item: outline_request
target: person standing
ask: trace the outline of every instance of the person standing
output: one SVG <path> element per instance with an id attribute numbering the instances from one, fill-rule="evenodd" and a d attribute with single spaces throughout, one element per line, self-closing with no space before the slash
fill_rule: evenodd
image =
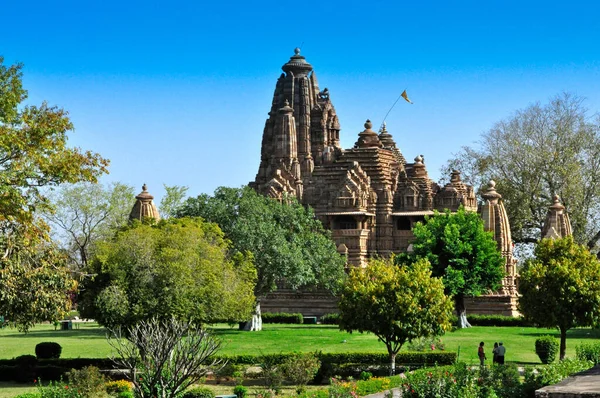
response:
<path id="1" fill-rule="evenodd" d="M 506 348 L 503 346 L 503 342 L 499 342 L 499 345 L 496 352 L 497 354 L 497 360 L 498 364 L 502 365 L 504 364 Z"/>
<path id="2" fill-rule="evenodd" d="M 493 352 L 492 350 L 493 356 L 493 364 L 497 364 L 498 362 L 497 348 L 499 347 L 498 342 L 495 342 L 494 345 Z"/>
<path id="3" fill-rule="evenodd" d="M 478 348 L 478 356 L 480 360 L 480 365 L 483 366 L 484 366 L 484 362 L 486 358 L 484 350 L 484 342 L 480 342 L 480 344 Z"/>

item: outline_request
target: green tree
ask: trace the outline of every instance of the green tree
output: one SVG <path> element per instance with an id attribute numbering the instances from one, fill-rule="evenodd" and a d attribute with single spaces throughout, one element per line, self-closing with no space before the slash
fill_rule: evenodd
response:
<path id="1" fill-rule="evenodd" d="M 432 278 L 430 265 L 427 260 L 421 259 L 410 265 L 395 265 L 393 258 L 389 260 L 371 260 L 367 268 L 353 268 L 345 282 L 338 304 L 340 312 L 340 329 L 349 332 L 357 330 L 361 333 L 370 332 L 377 336 L 386 346 L 390 358 L 391 374 L 395 374 L 395 358 L 404 343 L 419 338 L 440 335 L 450 328 L 450 318 L 452 310 L 452 301 L 444 293 L 444 287 L 440 278 Z"/>
<path id="2" fill-rule="evenodd" d="M 80 302 L 82 315 L 93 319 L 108 327 L 122 326 L 131 327 L 141 320 L 154 316 L 163 319 L 172 317 L 199 322 L 232 321 L 242 321 L 250 316 L 254 302 L 253 290 L 256 274 L 250 255 L 237 253 L 232 257 L 228 256 L 229 245 L 218 226 L 198 219 L 183 218 L 174 220 L 163 220 L 153 226 L 136 222 L 121 231 L 111 240 L 97 243 L 94 260 L 90 264 L 89 273 L 96 274 L 94 280 L 84 281 Z"/>
<path id="3" fill-rule="evenodd" d="M 249 187 L 237 188 L 220 187 L 216 190 L 213 196 L 201 195 L 196 198 L 189 198 L 178 212 L 178 216 L 199 216 L 209 221 L 217 223 L 232 242 L 234 251 L 242 253 L 249 252 L 253 254 L 258 276 L 255 292 L 257 298 L 275 290 L 279 281 L 284 281 L 291 288 L 318 286 L 334 291 L 344 276 L 344 260 L 337 252 L 329 233 L 315 217 L 311 209 L 306 209 L 295 200 L 289 198 L 288 203 L 282 203 L 258 194 Z M 256 312 L 249 326 L 251 330 L 261 330 L 259 301 L 257 303 Z"/>
<path id="4" fill-rule="evenodd" d="M 107 171 L 108 161 L 94 153 L 67 146 L 67 133 L 74 128 L 66 111 L 48 104 L 23 106 L 27 93 L 22 84 L 22 64 L 4 66 L 4 59 L 0 56 L 0 199 L 0 291 L 0 312 L 14 324 L 26 331 L 36 321 L 59 319 L 69 307 L 68 292 L 76 287 L 65 268 L 63 259 L 54 247 L 48 243 L 48 227 L 39 216 L 41 211 L 50 208 L 50 203 L 45 195 L 46 191 L 63 183 L 75 183 L 81 181 L 96 181 L 99 175 Z"/>
<path id="5" fill-rule="evenodd" d="M 462 328 L 471 326 L 467 321 L 464 299 L 467 296 L 478 296 L 489 291 L 497 290 L 500 286 L 504 273 L 505 262 L 491 233 L 484 230 L 483 221 L 479 215 L 461 208 L 454 214 L 448 211 L 426 218 L 425 223 L 418 223 L 413 230 L 414 238 L 412 245 L 412 250 L 409 254 L 397 258 L 427 259 L 432 266 L 433 276 L 442 277 L 447 294 L 453 297 L 458 318 L 458 326 Z"/>
<path id="6" fill-rule="evenodd" d="M 159 212 L 162 218 L 167 218 L 174 217 L 177 211 L 183 204 L 186 197 L 187 192 L 189 188 L 186 186 L 170 186 L 163 184 L 166 193 L 162 198 L 160 202 L 159 208 Z"/>
<path id="7" fill-rule="evenodd" d="M 72 264 L 79 270 L 87 267 L 91 252 L 96 242 L 102 239 L 108 239 L 112 233 L 127 223 L 129 214 L 135 201 L 133 187 L 120 183 L 114 183 L 104 186 L 98 184 L 82 183 L 63 187 L 51 196 L 53 210 L 47 213 L 46 217 L 53 228 L 53 236 L 69 256 Z"/>
<path id="8" fill-rule="evenodd" d="M 558 328 L 561 336 L 560 343 L 560 360 L 565 359 L 566 341 L 566 334 L 568 330 L 574 327 L 592 326 L 600 319 L 600 262 L 585 246 L 577 244 L 571 236 L 560 239 L 543 239 L 537 246 L 535 250 L 535 258 L 527 261 L 520 274 L 519 287 L 520 296 L 518 306 L 519 310 L 526 318 L 543 327 Z"/>
<path id="9" fill-rule="evenodd" d="M 465 180 L 477 187 L 483 188 L 491 178 L 497 182 L 498 191 L 502 193 L 511 227 L 512 238 L 517 244 L 534 243 L 539 240 L 547 210 L 555 194 L 559 195 L 569 212 L 576 241 L 594 250 L 600 239 L 600 214 L 597 210 L 600 203 L 600 120 L 586 109 L 583 98 L 567 93 L 552 97 L 546 105 L 537 103 L 517 111 L 509 117 L 496 123 L 489 131 L 483 133 L 477 147 L 464 147 L 444 168 L 444 173 L 455 168 L 462 170 Z"/>

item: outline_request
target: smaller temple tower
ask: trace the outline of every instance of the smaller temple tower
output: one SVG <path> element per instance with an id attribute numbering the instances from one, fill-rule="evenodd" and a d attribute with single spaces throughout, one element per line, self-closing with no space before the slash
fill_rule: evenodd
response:
<path id="1" fill-rule="evenodd" d="M 505 277 L 502 282 L 502 286 L 500 290 L 489 294 L 473 298 L 467 301 L 467 311 L 483 314 L 500 314 L 510 316 L 514 316 L 518 315 L 517 306 L 518 292 L 517 294 L 517 279 L 516 264 L 517 260 L 513 256 L 513 244 L 511 236 L 509 220 L 504 205 L 501 200 L 502 196 L 496 191 L 495 187 L 496 183 L 490 179 L 487 190 L 481 195 L 484 201 L 480 208 L 480 213 L 484 223 L 485 230 L 492 233 L 505 260 Z"/>
<path id="2" fill-rule="evenodd" d="M 160 216 L 157 208 L 153 201 L 154 197 L 148 193 L 146 184 L 143 184 L 142 188 L 142 192 L 136 196 L 136 202 L 133 207 L 129 216 L 129 220 L 138 220 L 142 221 L 146 218 L 152 218 L 159 222 Z"/>
<path id="3" fill-rule="evenodd" d="M 553 239 L 566 237 L 572 235 L 572 229 L 569 217 L 565 210 L 565 206 L 560 203 L 560 199 L 558 195 L 554 195 L 553 200 L 553 204 L 549 207 L 541 234 L 541 239 L 548 238 Z"/>

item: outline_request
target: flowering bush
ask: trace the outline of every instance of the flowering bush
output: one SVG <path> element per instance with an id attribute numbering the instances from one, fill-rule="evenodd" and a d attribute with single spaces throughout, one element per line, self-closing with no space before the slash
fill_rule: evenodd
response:
<path id="1" fill-rule="evenodd" d="M 110 381 L 105 383 L 105 389 L 107 393 L 112 394 L 117 394 L 119 393 L 132 391 L 132 383 L 126 380 L 117 380 L 115 381 Z"/>
<path id="2" fill-rule="evenodd" d="M 358 398 L 357 387 L 355 382 L 349 381 L 345 382 L 341 380 L 334 378 L 330 378 L 329 397 L 332 398 Z"/>
<path id="3" fill-rule="evenodd" d="M 85 398 L 85 396 L 78 391 L 78 390 L 74 388 L 70 388 L 69 385 L 62 381 L 62 379 L 59 381 L 50 381 L 47 385 L 43 386 L 41 380 L 37 379 L 34 381 L 38 388 L 39 394 L 41 398 Z"/>

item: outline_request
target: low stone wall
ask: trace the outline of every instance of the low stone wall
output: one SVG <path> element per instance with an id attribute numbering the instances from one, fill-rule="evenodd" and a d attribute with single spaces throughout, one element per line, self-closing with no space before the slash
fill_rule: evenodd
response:
<path id="1" fill-rule="evenodd" d="M 326 314 L 334 313 L 338 313 L 337 300 L 338 299 L 325 290 L 307 291 L 301 291 L 289 289 L 279 289 L 274 292 L 261 299 L 260 307 L 262 312 L 271 312 L 302 313 L 303 316 L 313 316 L 320 317 Z"/>
<path id="2" fill-rule="evenodd" d="M 479 297 L 465 298 L 465 302 L 467 314 L 492 315 L 519 316 L 519 312 L 517 310 L 517 297 L 505 295 L 484 295 Z"/>

